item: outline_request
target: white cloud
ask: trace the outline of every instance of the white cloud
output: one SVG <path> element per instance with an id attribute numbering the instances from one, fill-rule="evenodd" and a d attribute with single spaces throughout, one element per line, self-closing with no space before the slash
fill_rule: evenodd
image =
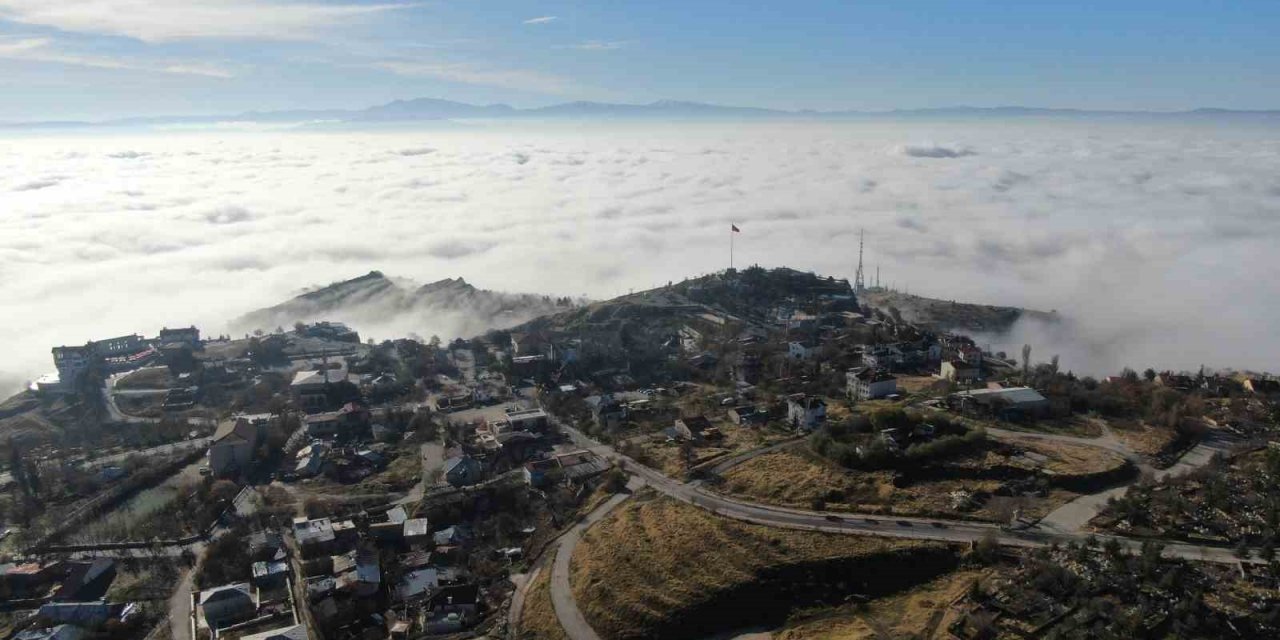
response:
<path id="1" fill-rule="evenodd" d="M 568 94 L 578 89 L 573 82 L 557 75 L 522 69 L 506 69 L 485 67 L 464 63 L 410 59 L 392 59 L 373 62 L 369 66 L 402 76 L 409 77 L 429 78 L 472 85 L 494 87 L 545 94 Z"/>
<path id="2" fill-rule="evenodd" d="M 937 145 L 908 145 L 897 148 L 901 154 L 911 157 L 928 158 L 937 158 L 941 159 L 962 157 L 976 155 L 976 152 L 969 148 Z"/>
<path id="3" fill-rule="evenodd" d="M 408 3 L 362 4 L 329 4 L 321 2 L 296 2 L 284 0 L 0 0 L 0 19 L 26 24 L 50 27 L 65 31 L 130 37 L 149 42 L 208 38 L 291 40 L 313 39 L 352 20 L 417 5 Z"/>
<path id="4" fill-rule="evenodd" d="M 21 313 L 0 315 L 0 335 L 18 336 L 0 366 L 0 376 L 31 378 L 49 369 L 49 346 L 194 322 L 213 335 L 245 311 L 279 302 L 304 287 L 380 270 L 424 282 L 460 276 L 481 287 L 562 295 L 608 297 L 727 267 L 727 224 L 737 222 L 736 261 L 851 276 L 859 228 L 867 230 L 867 267 L 903 289 L 947 299 L 1056 309 L 1075 321 L 1055 329 L 1027 325 L 1012 337 L 988 339 L 1014 351 L 1030 340 L 1038 357 L 1061 353 L 1064 368 L 1102 374 L 1122 368 L 1233 366 L 1277 369 L 1280 281 L 1265 276 L 1279 269 L 1280 218 L 1275 217 L 1280 146 L 1254 129 L 1172 125 L 877 122 L 825 124 L 516 124 L 365 132 L 163 133 L 41 137 L 25 132 L 0 143 L 0 299 L 20 301 Z M 981 153 L 956 162 L 888 152 L 910 140 L 955 140 L 947 148 L 977 148 Z M 449 334 L 424 316 L 417 327 L 370 324 L 356 328 L 377 339 L 407 332 Z"/>
<path id="5" fill-rule="evenodd" d="M 130 58 L 73 53 L 59 50 L 51 38 L 22 38 L 16 39 L 0 40 L 0 59 L 6 59 L 40 63 L 49 63 L 112 70 L 123 70 L 182 75 L 191 75 L 216 78 L 230 78 L 234 75 L 231 71 L 211 64 L 188 62 L 151 62 Z"/>
<path id="6" fill-rule="evenodd" d="M 569 46 L 566 48 L 588 51 L 608 51 L 617 50 L 622 48 L 627 44 L 623 41 L 612 41 L 591 40 Z"/>
<path id="7" fill-rule="evenodd" d="M 537 25 L 550 23 L 558 20 L 558 16 L 540 16 L 523 21 L 523 24 L 530 25 Z"/>

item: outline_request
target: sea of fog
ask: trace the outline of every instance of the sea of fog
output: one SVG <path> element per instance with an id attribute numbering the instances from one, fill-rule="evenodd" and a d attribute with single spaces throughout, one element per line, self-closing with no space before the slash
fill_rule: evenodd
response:
<path id="1" fill-rule="evenodd" d="M 5 344 L 0 386 L 7 390 L 51 369 L 50 346 L 195 322 L 209 335 L 224 331 L 228 320 L 246 311 L 280 301 L 306 287 L 376 270 L 423 281 L 460 276 L 484 288 L 602 298 L 728 267 L 730 222 L 742 229 L 735 243 L 736 264 L 785 265 L 849 278 L 855 269 L 858 231 L 865 228 L 867 269 L 898 288 L 942 298 L 1053 309 L 1073 319 L 1070 330 L 1048 332 L 1028 326 L 1000 343 L 1032 342 L 1037 356 L 1060 353 L 1064 368 L 1102 374 L 1126 366 L 1280 368 L 1280 131 L 1263 126 L 1042 120 L 929 122 L 918 121 L 844 123 L 470 123 L 362 131 L 240 130 L 103 131 L 72 133 L 0 132 L 0 332 Z M 406 327 L 356 327 L 379 340 Z M 423 316 L 417 334 L 450 333 Z"/>

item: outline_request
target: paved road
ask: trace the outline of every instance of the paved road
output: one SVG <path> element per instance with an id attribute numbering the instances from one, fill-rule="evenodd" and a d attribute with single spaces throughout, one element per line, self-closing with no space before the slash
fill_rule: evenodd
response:
<path id="1" fill-rule="evenodd" d="M 103 396 L 107 410 L 111 420 L 118 423 L 133 423 L 138 424 L 159 422 L 160 419 L 146 418 L 128 415 L 121 411 L 115 400 L 116 392 L 115 387 L 119 379 L 134 372 L 130 371 L 111 375 L 106 379 L 102 389 Z"/>
<path id="2" fill-rule="evenodd" d="M 608 458 L 621 462 L 629 473 L 643 478 L 649 486 L 671 497 L 727 517 L 757 524 L 795 529 L 963 543 L 973 542 L 988 537 L 1005 546 L 1033 547 L 1086 540 L 1091 534 L 1051 530 L 1036 526 L 1018 530 L 987 523 L 932 518 L 886 517 L 882 515 L 816 512 L 743 502 L 702 490 L 699 482 L 683 483 L 642 465 L 595 441 L 573 428 L 560 424 L 561 428 L 578 444 Z M 1227 563 L 1239 562 L 1231 549 L 1200 546 L 1161 540 L 1167 557 Z M 1102 542 L 1113 537 L 1124 546 L 1135 551 L 1141 547 L 1142 540 L 1116 536 L 1092 535 Z"/>
<path id="3" fill-rule="evenodd" d="M 594 510 L 563 536 L 559 539 L 550 580 L 550 593 L 554 609 L 562 627 L 571 640 L 600 640 L 600 636 L 592 629 L 577 606 L 570 584 L 570 567 L 573 553 L 583 534 L 587 528 L 604 517 L 614 508 L 631 496 L 628 492 L 614 495 Z M 638 487 L 640 483 L 629 483 L 628 487 Z"/>

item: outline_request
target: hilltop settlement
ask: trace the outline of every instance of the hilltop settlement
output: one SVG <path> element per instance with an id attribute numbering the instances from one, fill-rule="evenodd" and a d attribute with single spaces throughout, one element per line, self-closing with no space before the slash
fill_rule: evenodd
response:
<path id="1" fill-rule="evenodd" d="M 1076 375 L 1029 344 L 1016 353 L 994 352 L 963 332 L 1006 330 L 1021 311 L 911 298 L 887 290 L 787 269 L 751 267 L 692 279 L 602 302 L 522 296 L 485 299 L 477 336 L 363 340 L 357 322 L 371 290 L 412 311 L 425 295 L 476 301 L 478 294 L 452 279 L 414 292 L 395 288 L 377 272 L 245 317 L 247 335 L 211 336 L 191 326 L 52 347 L 52 372 L 0 406 L 0 634 L 19 640 L 150 638 L 271 640 L 417 638 L 701 638 L 752 628 L 780 638 L 1270 638 L 1280 636 L 1280 380 L 1257 372 L 1126 370 L 1101 379 Z"/>

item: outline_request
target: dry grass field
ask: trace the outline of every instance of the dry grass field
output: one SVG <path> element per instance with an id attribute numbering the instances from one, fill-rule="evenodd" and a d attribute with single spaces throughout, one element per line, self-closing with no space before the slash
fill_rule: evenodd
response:
<path id="1" fill-rule="evenodd" d="M 800 450 L 774 452 L 757 457 L 729 470 L 718 491 L 747 500 L 796 508 L 810 509 L 821 505 L 825 510 L 944 517 L 961 517 L 978 520 L 1005 521 L 1014 507 L 1028 517 L 1038 517 L 1080 495 L 1070 491 L 1055 489 L 1038 498 L 992 498 L 976 510 L 960 511 L 954 507 L 952 492 L 993 493 L 1003 484 L 999 480 L 966 478 L 925 480 L 900 487 L 894 485 L 892 473 L 887 471 L 850 471 Z M 1079 475 L 1096 473 L 1117 468 L 1125 463 L 1124 457 L 1096 448 L 1059 443 L 1019 442 L 1017 447 L 1029 455 L 1015 457 L 989 452 L 968 462 L 969 466 L 1000 466 L 1025 468 L 1029 476 L 1037 467 L 1058 475 Z"/>
<path id="2" fill-rule="evenodd" d="M 639 443 L 642 452 L 640 460 L 670 477 L 683 477 L 690 468 L 717 462 L 724 458 L 772 444 L 791 437 L 790 433 L 768 429 L 741 427 L 722 421 L 712 422 L 721 430 L 722 438 L 699 443 L 693 447 L 693 458 L 687 465 L 683 457 L 680 443 L 669 443 L 659 437 Z"/>
<path id="3" fill-rule="evenodd" d="M 1176 439 L 1176 434 L 1173 429 L 1153 426 L 1141 421 L 1130 421 L 1116 420 L 1109 424 L 1110 429 L 1113 434 L 1135 452 L 1144 455 L 1153 456 L 1159 453 Z"/>
<path id="4" fill-rule="evenodd" d="M 792 531 L 745 524 L 717 516 L 673 500 L 641 494 L 589 530 L 574 554 L 571 581 L 577 603 L 600 636 L 615 639 L 655 637 L 697 637 L 763 622 L 781 623 L 790 609 L 787 601 L 814 603 L 814 593 L 839 596 L 842 586 L 848 594 L 908 588 L 953 567 L 954 551 L 936 543 Z"/>
<path id="5" fill-rule="evenodd" d="M 949 637 L 945 629 L 957 613 L 951 604 L 964 596 L 974 582 L 983 578 L 985 572 L 977 570 L 963 570 L 945 575 L 901 594 L 874 601 L 865 605 L 854 605 L 821 610 L 794 620 L 783 630 L 774 635 L 775 640 L 879 640 L 883 638 L 915 638 L 926 640 Z"/>
<path id="6" fill-rule="evenodd" d="M 568 636 L 564 632 L 559 623 L 551 600 L 549 586 L 551 571 L 549 562 L 535 578 L 527 593 L 519 622 L 519 633 L 517 637 L 526 640 L 567 640 Z"/>

